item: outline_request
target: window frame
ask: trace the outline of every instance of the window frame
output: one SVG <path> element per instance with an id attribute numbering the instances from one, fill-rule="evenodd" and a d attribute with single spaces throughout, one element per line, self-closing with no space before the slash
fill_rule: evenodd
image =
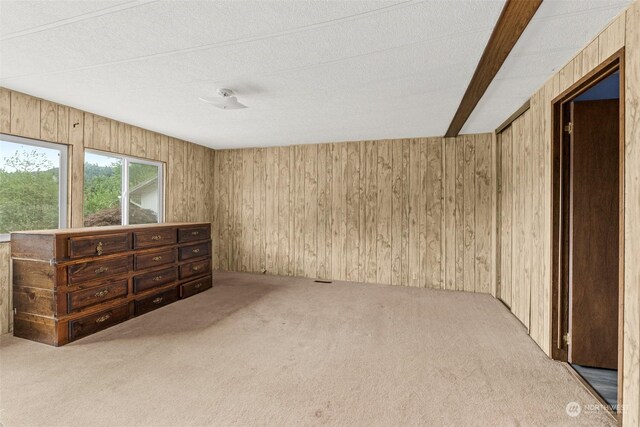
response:
<path id="1" fill-rule="evenodd" d="M 122 221 L 120 225 L 129 225 L 129 167 L 130 163 L 141 164 L 158 167 L 158 219 L 157 224 L 162 224 L 165 220 L 164 180 L 164 162 L 147 159 L 115 153 L 92 149 L 85 148 L 83 154 L 83 168 L 86 161 L 86 153 L 89 153 L 105 157 L 116 158 L 122 160 L 121 198 L 120 203 Z M 84 175 L 83 173 L 83 200 L 84 198 Z M 84 223 L 84 210 L 83 212 L 83 225 Z"/>
<path id="2" fill-rule="evenodd" d="M 59 168 L 58 203 L 59 215 L 58 228 L 63 229 L 68 228 L 68 191 L 69 187 L 68 176 L 69 153 L 67 145 L 7 134 L 0 133 L 0 141 L 25 145 L 41 148 L 51 149 L 59 151 L 60 155 Z M 6 242 L 10 241 L 10 234 L 0 234 L 0 242 Z M 17 232 L 23 230 L 14 230 Z"/>

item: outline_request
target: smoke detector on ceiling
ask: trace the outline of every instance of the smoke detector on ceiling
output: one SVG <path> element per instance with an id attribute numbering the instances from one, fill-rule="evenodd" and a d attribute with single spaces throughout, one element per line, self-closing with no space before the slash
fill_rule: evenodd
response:
<path id="1" fill-rule="evenodd" d="M 243 109 L 248 107 L 239 102 L 231 89 L 221 88 L 217 90 L 218 97 L 203 98 L 201 97 L 199 98 L 201 101 L 209 103 L 221 109 L 228 110 Z"/>

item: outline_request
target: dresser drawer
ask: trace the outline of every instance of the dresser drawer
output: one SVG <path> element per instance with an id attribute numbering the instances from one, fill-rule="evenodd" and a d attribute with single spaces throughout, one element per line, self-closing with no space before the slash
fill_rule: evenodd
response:
<path id="1" fill-rule="evenodd" d="M 208 289 L 212 288 L 212 279 L 210 275 L 201 279 L 196 280 L 180 285 L 180 298 L 186 298 Z"/>
<path id="2" fill-rule="evenodd" d="M 210 260 L 206 259 L 207 260 L 203 260 L 181 265 L 180 268 L 180 279 L 183 279 L 191 277 L 199 276 L 210 272 Z"/>
<path id="3" fill-rule="evenodd" d="M 134 249 L 138 249 L 162 246 L 174 244 L 177 242 L 176 228 L 165 228 L 167 229 L 162 229 L 139 231 L 133 232 Z"/>
<path id="4" fill-rule="evenodd" d="M 130 255 L 125 257 L 106 260 L 91 261 L 84 263 L 72 265 L 68 267 L 68 279 L 69 283 L 73 284 L 85 281 L 89 281 L 112 276 L 119 274 L 126 274 L 130 269 L 131 259 Z"/>
<path id="5" fill-rule="evenodd" d="M 129 319 L 129 307 L 127 303 L 123 305 L 115 308 L 75 320 L 69 321 L 69 340 L 72 341 L 94 333 Z"/>
<path id="6" fill-rule="evenodd" d="M 135 270 L 141 270 L 167 264 L 173 264 L 176 260 L 176 251 L 173 249 L 168 249 L 166 250 L 149 253 L 134 255 L 134 266 Z"/>
<path id="7" fill-rule="evenodd" d="M 173 267 L 156 271 L 140 275 L 134 277 L 134 286 L 133 284 L 134 293 L 139 293 L 148 289 L 160 286 L 176 281 L 177 277 L 177 271 L 176 267 Z"/>
<path id="8" fill-rule="evenodd" d="M 208 241 L 207 243 L 203 243 L 181 247 L 179 250 L 179 257 L 181 261 L 190 259 L 203 257 L 209 255 L 211 251 L 210 249 L 211 245 Z"/>
<path id="9" fill-rule="evenodd" d="M 177 301 L 178 297 L 178 293 L 176 288 L 174 288 L 154 295 L 137 300 L 134 302 L 135 312 L 135 316 L 147 313 L 161 307 Z"/>
<path id="10" fill-rule="evenodd" d="M 115 234 L 109 234 L 96 236 L 74 237 L 69 238 L 69 258 L 75 258 L 105 255 L 129 251 L 131 247 L 130 237 L 129 233 L 119 233 Z"/>
<path id="11" fill-rule="evenodd" d="M 199 226 L 195 227 L 190 227 L 180 228 L 178 231 L 178 239 L 180 243 L 189 242 L 195 241 L 206 240 L 210 239 L 210 229 L 206 226 Z"/>
<path id="12" fill-rule="evenodd" d="M 67 311 L 70 313 L 75 310 L 110 300 L 116 298 L 126 296 L 128 291 L 128 279 L 118 280 L 118 281 L 89 289 L 85 289 L 68 293 L 67 295 L 68 305 Z"/>

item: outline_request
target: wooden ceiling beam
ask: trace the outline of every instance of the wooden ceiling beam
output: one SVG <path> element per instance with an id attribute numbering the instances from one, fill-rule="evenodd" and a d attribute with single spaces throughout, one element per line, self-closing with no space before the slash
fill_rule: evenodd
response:
<path id="1" fill-rule="evenodd" d="M 453 137 L 457 136 L 491 83 L 516 43 L 541 4 L 543 0 L 507 0 L 502 11 L 467 89 L 455 115 L 445 135 L 447 137 Z"/>

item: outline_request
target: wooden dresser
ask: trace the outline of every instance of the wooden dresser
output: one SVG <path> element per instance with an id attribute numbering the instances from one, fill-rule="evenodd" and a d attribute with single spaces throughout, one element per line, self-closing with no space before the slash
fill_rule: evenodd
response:
<path id="1" fill-rule="evenodd" d="M 20 337 L 56 346 L 60 346 L 171 303 L 211 288 L 211 228 L 209 223 L 176 223 L 130 226 L 100 227 L 11 233 L 13 276 L 14 335 Z"/>

